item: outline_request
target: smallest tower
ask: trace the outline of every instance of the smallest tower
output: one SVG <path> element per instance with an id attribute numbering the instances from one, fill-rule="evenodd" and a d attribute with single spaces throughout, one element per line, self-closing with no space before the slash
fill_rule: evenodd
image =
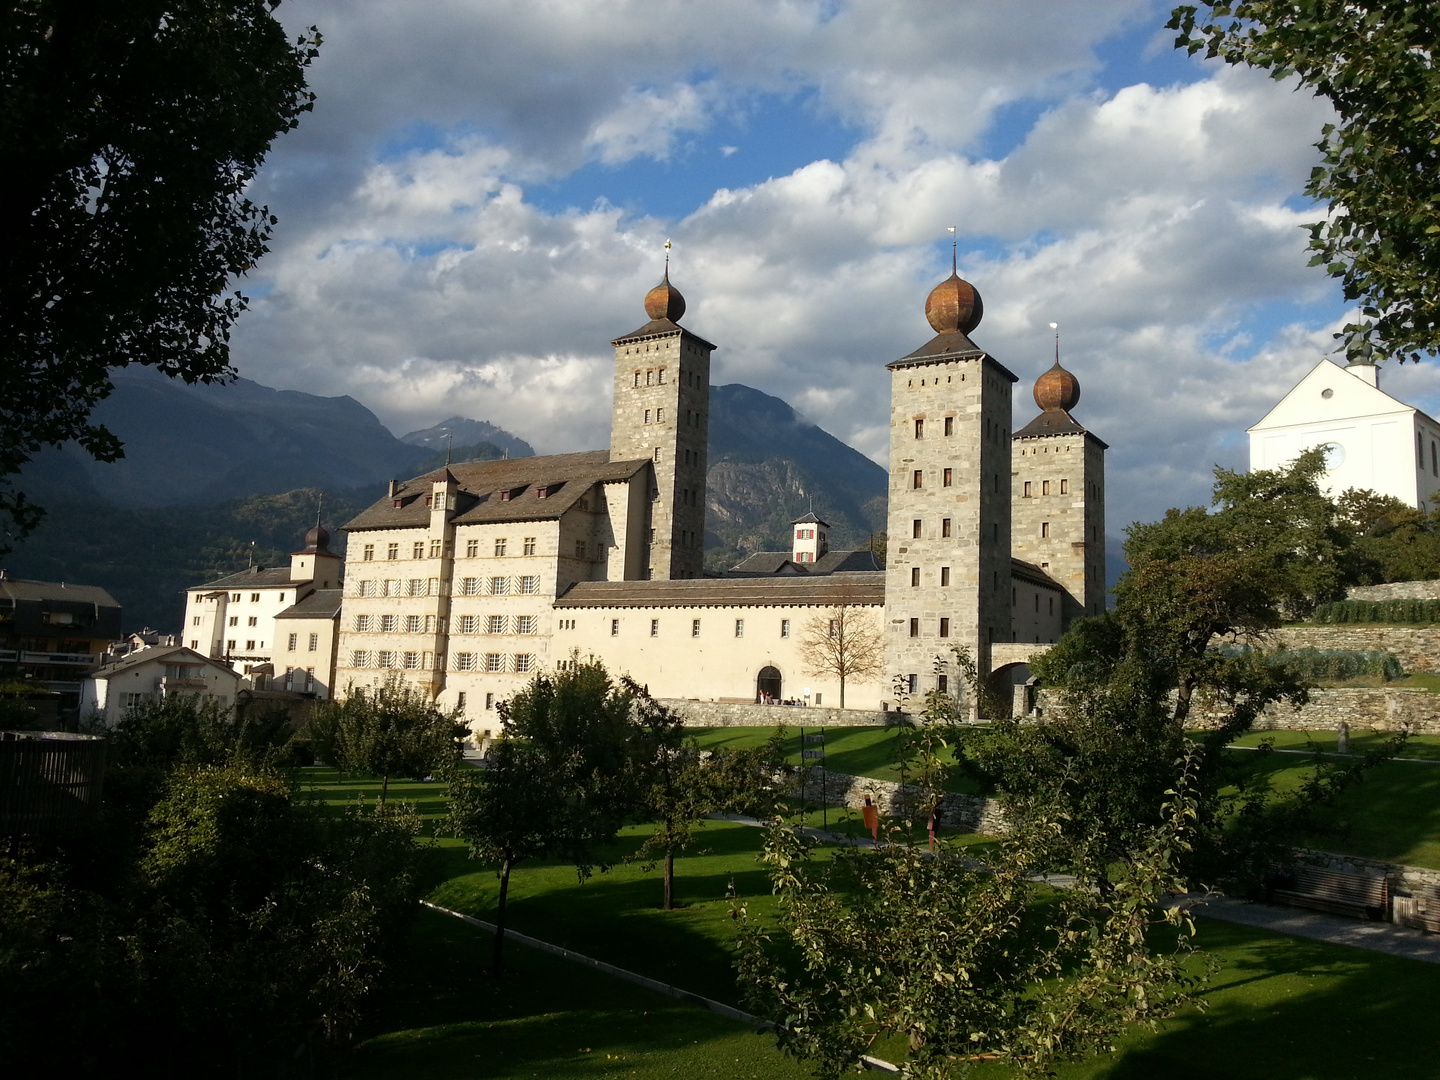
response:
<path id="1" fill-rule="evenodd" d="M 828 524 L 821 520 L 812 511 L 793 521 L 792 562 L 814 564 L 828 552 Z"/>
<path id="2" fill-rule="evenodd" d="M 330 536 L 320 523 L 317 515 L 316 525 L 305 535 L 305 547 L 300 551 L 292 553 L 290 579 L 294 583 L 309 583 L 318 589 L 333 589 L 341 587 L 344 561 L 342 557 L 331 552 L 328 547 Z"/>
<path id="3" fill-rule="evenodd" d="M 1033 394 L 1041 413 L 1012 437 L 1012 541 L 1014 557 L 1037 565 L 1066 590 L 1063 628 L 1078 616 L 1102 614 L 1105 604 L 1104 501 L 1104 452 L 1109 446 L 1078 423 L 1070 413 L 1080 399 L 1079 379 L 1060 365 L 1057 332 L 1055 362 L 1035 383 Z"/>

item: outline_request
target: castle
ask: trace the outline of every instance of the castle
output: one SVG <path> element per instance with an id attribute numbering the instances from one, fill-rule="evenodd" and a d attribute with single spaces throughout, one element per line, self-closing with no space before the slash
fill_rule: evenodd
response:
<path id="1" fill-rule="evenodd" d="M 629 673 L 658 696 L 723 701 L 791 700 L 872 710 L 896 704 L 895 695 L 960 689 L 934 660 L 959 644 L 1000 681 L 1023 681 L 1029 656 L 1058 637 L 1073 618 L 1104 609 L 1104 443 L 1073 418 L 1079 382 L 1056 361 L 1034 384 L 1039 414 L 1019 431 L 1011 432 L 1013 374 L 970 339 L 984 312 L 979 293 L 955 272 L 931 292 L 924 310 L 935 336 L 892 363 L 888 553 L 883 569 L 869 552 L 829 552 L 825 522 L 812 513 L 794 522 L 791 551 L 754 555 L 725 576 L 703 571 L 711 343 L 681 325 L 686 302 L 666 276 L 645 298 L 646 323 L 615 339 L 612 424 L 609 450 L 452 465 L 399 483 L 350 522 L 332 671 L 323 679 L 335 692 L 398 675 L 421 686 L 445 708 L 458 707 L 476 731 L 495 728 L 494 707 L 539 673 L 594 655 L 615 673 Z M 186 625 L 207 630 L 190 647 L 229 657 L 237 641 L 213 630 L 264 614 L 226 615 L 255 594 L 243 573 L 192 590 Z M 814 661 L 814 639 L 839 633 L 882 638 L 883 663 L 846 685 Z M 322 529 L 273 584 L 275 614 L 293 619 L 307 580 L 328 595 L 330 567 Z M 306 665 L 290 656 L 302 640 L 278 621 L 253 658 L 290 683 Z"/>

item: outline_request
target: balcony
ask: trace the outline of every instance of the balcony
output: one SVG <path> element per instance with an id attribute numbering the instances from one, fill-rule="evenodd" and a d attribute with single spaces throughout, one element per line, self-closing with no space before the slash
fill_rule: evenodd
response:
<path id="1" fill-rule="evenodd" d="M 99 658 L 89 653 L 70 653 L 25 651 L 20 654 L 20 662 L 28 664 L 57 664 L 90 667 L 96 666 Z"/>
<path id="2" fill-rule="evenodd" d="M 156 679 L 156 689 L 164 693 L 181 690 L 203 690 L 208 688 L 208 681 L 202 677 L 192 677 L 186 678 L 162 676 Z"/>

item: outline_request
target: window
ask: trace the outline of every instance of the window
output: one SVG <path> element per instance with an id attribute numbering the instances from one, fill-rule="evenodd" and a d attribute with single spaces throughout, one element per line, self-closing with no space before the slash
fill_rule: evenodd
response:
<path id="1" fill-rule="evenodd" d="M 737 639 L 743 637 L 744 633 L 744 619 L 736 619 L 735 622 L 734 635 Z"/>
<path id="2" fill-rule="evenodd" d="M 923 438 L 924 424 L 923 418 L 916 418 L 914 421 L 914 436 L 917 440 Z"/>
<path id="3" fill-rule="evenodd" d="M 641 374 L 638 370 L 633 373 L 633 386 L 638 387 L 640 384 L 640 380 Z"/>
<path id="4" fill-rule="evenodd" d="M 913 519 L 912 524 L 912 538 L 919 539 L 922 537 L 922 519 Z"/>
<path id="5" fill-rule="evenodd" d="M 289 691 L 294 689 L 295 668 L 287 668 L 285 673 L 284 686 L 285 690 Z"/>
<path id="6" fill-rule="evenodd" d="M 839 624 L 837 619 L 830 619 L 828 622 L 828 637 L 835 638 L 839 631 Z"/>
<path id="7" fill-rule="evenodd" d="M 780 636 L 783 638 L 790 638 L 790 619 L 782 619 L 780 626 Z"/>
<path id="8" fill-rule="evenodd" d="M 493 634 L 505 634 L 507 627 L 507 618 L 503 615 L 491 615 L 486 618 L 486 633 Z"/>
<path id="9" fill-rule="evenodd" d="M 478 631 L 479 620 L 478 616 L 470 615 L 463 615 L 456 618 L 454 624 L 456 632 L 460 634 L 470 634 Z"/>
<path id="10" fill-rule="evenodd" d="M 518 634 L 535 634 L 538 629 L 538 618 L 533 615 L 525 615 L 523 616 L 517 616 L 515 620 L 515 632 Z"/>
<path id="11" fill-rule="evenodd" d="M 486 696 L 485 708 L 490 711 L 494 706 L 494 694 L 487 691 Z"/>
<path id="12" fill-rule="evenodd" d="M 425 543 L 422 541 L 417 541 L 412 544 L 412 558 L 416 560 L 425 558 Z"/>
<path id="13" fill-rule="evenodd" d="M 460 595 L 478 595 L 480 592 L 480 582 L 478 578 L 472 577 L 466 577 L 461 579 Z"/>
<path id="14" fill-rule="evenodd" d="M 644 423 L 647 424 L 651 423 L 651 418 L 652 414 L 651 410 L 647 409 L 644 412 Z"/>
<path id="15" fill-rule="evenodd" d="M 662 423 L 664 418 L 664 412 L 663 408 L 656 408 L 656 423 Z"/>
<path id="16" fill-rule="evenodd" d="M 919 567 L 911 567 L 910 583 L 912 587 L 918 587 L 920 584 L 920 580 L 921 572 Z"/>
<path id="17" fill-rule="evenodd" d="M 1050 493 L 1050 481 L 1046 480 L 1041 482 L 1042 486 L 1042 490 L 1041 492 L 1042 496 L 1048 496 Z"/>
<path id="18" fill-rule="evenodd" d="M 913 673 L 907 676 L 907 689 L 909 694 L 913 695 L 918 693 L 918 675 Z"/>
<path id="19" fill-rule="evenodd" d="M 233 627 L 238 626 L 239 622 L 238 616 L 231 616 L 228 620 L 228 625 Z"/>
<path id="20" fill-rule="evenodd" d="M 941 533 L 942 537 L 949 538 L 951 535 L 951 518 L 944 518 L 942 521 L 942 528 Z"/>
<path id="21" fill-rule="evenodd" d="M 940 570 L 940 583 L 941 587 L 948 587 L 950 583 L 950 567 L 942 567 Z"/>
<path id="22" fill-rule="evenodd" d="M 201 616 L 197 615 L 192 617 L 192 625 L 197 626 L 201 625 Z"/>
<path id="23" fill-rule="evenodd" d="M 1041 522 L 1040 535 L 1043 538 L 1049 538 L 1049 531 L 1050 527 L 1048 522 Z"/>
<path id="24" fill-rule="evenodd" d="M 494 557 L 501 557 L 506 555 L 507 543 L 507 538 L 497 538 L 494 542 Z"/>
<path id="25" fill-rule="evenodd" d="M 947 639 L 950 635 L 950 620 L 947 616 L 939 619 L 939 637 Z"/>
<path id="26" fill-rule="evenodd" d="M 531 556 L 536 555 L 536 537 L 523 537 L 522 555 Z"/>
<path id="27" fill-rule="evenodd" d="M 455 669 L 461 671 L 471 671 L 476 669 L 476 654 L 472 652 L 459 652 L 455 654 L 454 661 Z"/>
<path id="28" fill-rule="evenodd" d="M 923 470 L 914 470 L 912 474 L 912 487 L 917 490 L 923 488 Z"/>
<path id="29" fill-rule="evenodd" d="M 364 668 L 369 666 L 370 658 L 370 653 L 366 650 L 353 650 L 351 656 L 351 666 L 355 668 Z"/>
<path id="30" fill-rule="evenodd" d="M 920 620 L 917 618 L 911 618 L 909 621 L 909 635 L 911 638 L 920 636 Z"/>
<path id="31" fill-rule="evenodd" d="M 942 483 L 944 487 L 948 487 L 952 486 L 953 474 L 953 470 L 947 467 L 943 471 L 943 478 Z"/>
<path id="32" fill-rule="evenodd" d="M 619 619 L 612 619 L 610 625 L 610 635 L 614 637 L 619 635 L 620 623 Z"/>
<path id="33" fill-rule="evenodd" d="M 1039 613 L 1040 603 L 1039 605 L 1040 597 L 1037 591 L 1034 597 L 1034 607 L 1035 613 Z"/>
<path id="34" fill-rule="evenodd" d="M 950 416 L 944 417 L 944 435 L 949 436 L 953 435 L 954 423 L 954 417 Z"/>
<path id="35" fill-rule="evenodd" d="M 406 651 L 403 655 L 403 667 L 408 670 L 415 670 L 420 668 L 420 654 L 415 651 Z"/>
<path id="36" fill-rule="evenodd" d="M 251 593 L 250 599 L 252 603 L 257 603 L 260 601 L 261 595 L 260 593 Z"/>
<path id="37" fill-rule="evenodd" d="M 288 651 L 296 651 L 298 644 L 298 633 L 290 633 L 288 636 L 288 643 L 287 647 Z"/>
<path id="38" fill-rule="evenodd" d="M 654 371 L 653 370 L 647 370 L 645 374 L 645 383 L 647 386 L 654 385 Z"/>
<path id="39" fill-rule="evenodd" d="M 466 556 L 471 558 L 478 557 L 479 545 L 479 540 L 468 540 L 466 546 Z"/>
<path id="40" fill-rule="evenodd" d="M 485 670 L 492 673 L 505 671 L 503 655 L 495 653 L 487 653 L 485 659 Z"/>
<path id="41" fill-rule="evenodd" d="M 399 558 L 399 543 L 391 543 L 387 545 L 387 560 L 393 561 Z"/>
<path id="42" fill-rule="evenodd" d="M 1063 495 L 1068 494 L 1068 479 L 1062 479 L 1059 480 L 1059 494 Z"/>
<path id="43" fill-rule="evenodd" d="M 234 651 L 236 648 L 236 640 L 230 638 L 226 644 L 227 651 Z"/>
<path id="44" fill-rule="evenodd" d="M 416 633 L 421 632 L 424 628 L 424 620 L 422 616 L 416 615 L 410 615 L 405 617 L 405 629 L 407 633 Z"/>
<path id="45" fill-rule="evenodd" d="M 396 653 L 389 650 L 380 650 L 377 654 L 377 665 L 384 670 L 396 667 Z"/>
<path id="46" fill-rule="evenodd" d="M 534 668 L 534 658 L 533 654 L 522 653 L 515 655 L 514 660 L 515 665 L 514 670 L 519 673 L 526 673 L 531 672 Z"/>
<path id="47" fill-rule="evenodd" d="M 491 595 L 504 595 L 508 593 L 508 578 L 502 576 L 490 577 L 489 586 L 489 591 Z"/>
<path id="48" fill-rule="evenodd" d="M 659 637 L 659 619 L 650 619 L 650 637 Z"/>
<path id="49" fill-rule="evenodd" d="M 1054 597 L 1052 596 L 1048 598 L 1049 615 L 1054 615 Z"/>
<path id="50" fill-rule="evenodd" d="M 356 615 L 354 618 L 354 630 L 357 632 L 369 632 L 371 619 L 370 615 Z"/>
<path id="51" fill-rule="evenodd" d="M 431 559 L 441 557 L 443 550 L 443 542 L 439 539 L 431 539 L 429 553 Z"/>
<path id="52" fill-rule="evenodd" d="M 691 628 L 692 637 L 698 638 L 700 636 L 701 620 L 697 618 L 692 620 L 692 630 Z"/>
<path id="53" fill-rule="evenodd" d="M 657 374 L 657 383 L 663 386 L 666 382 L 666 368 L 659 368 Z"/>
<path id="54" fill-rule="evenodd" d="M 662 448 L 657 446 L 654 450 L 653 460 L 656 462 L 662 461 Z"/>
<path id="55" fill-rule="evenodd" d="M 948 675 L 944 674 L 939 674 L 937 677 L 937 690 L 942 693 L 948 692 Z"/>
<path id="56" fill-rule="evenodd" d="M 241 593 L 233 593 L 231 596 L 231 601 L 237 603 L 241 601 L 242 597 Z"/>
<path id="57" fill-rule="evenodd" d="M 379 624 L 379 632 L 388 634 L 396 632 L 397 622 L 397 616 L 390 614 L 380 615 Z"/>
<path id="58" fill-rule="evenodd" d="M 258 617 L 253 616 L 248 618 L 247 622 L 247 626 L 254 627 L 258 625 Z"/>
<path id="59" fill-rule="evenodd" d="M 246 651 L 253 651 L 255 648 L 255 641 L 252 639 L 246 641 Z"/>
<path id="60" fill-rule="evenodd" d="M 466 694 L 463 690 L 457 693 L 456 704 L 456 709 L 463 713 L 466 705 Z"/>
<path id="61" fill-rule="evenodd" d="M 365 544 L 363 547 L 362 557 L 363 561 L 374 561 L 375 544 Z"/>
<path id="62" fill-rule="evenodd" d="M 307 651 L 313 652 L 318 651 L 319 639 L 319 633 L 310 633 L 308 641 L 308 647 Z"/>
<path id="63" fill-rule="evenodd" d="M 578 559 L 584 559 L 586 556 L 586 545 L 584 540 L 575 540 L 575 557 Z"/>
<path id="64" fill-rule="evenodd" d="M 519 577 L 519 591 L 523 594 L 534 594 L 538 592 L 538 586 L 539 580 L 538 576 L 532 575 Z"/>

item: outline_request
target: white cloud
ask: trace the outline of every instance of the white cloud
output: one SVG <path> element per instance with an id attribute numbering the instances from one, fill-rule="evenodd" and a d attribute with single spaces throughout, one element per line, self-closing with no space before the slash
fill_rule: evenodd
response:
<path id="1" fill-rule="evenodd" d="M 1243 431 L 1328 348 L 1335 309 L 1324 277 L 1305 267 L 1303 214 L 1287 208 L 1306 178 L 1323 108 L 1251 71 L 1210 67 L 1182 86 L 1104 86 L 1094 48 L 1103 39 L 1160 11 L 1142 0 L 1036 5 L 1020 20 L 1011 4 L 781 3 L 503 2 L 402 5 L 363 0 L 339 6 L 288 0 L 279 12 L 294 23 L 320 21 L 328 37 L 315 73 L 317 112 L 283 140 L 256 189 L 283 218 L 274 249 L 256 276 L 270 288 L 238 328 L 235 353 L 243 374 L 274 386 L 355 395 L 399 432 L 460 412 L 507 426 L 546 452 L 604 445 L 608 423 L 609 339 L 644 322 L 640 300 L 659 273 L 660 244 L 675 237 L 672 277 L 690 302 L 685 324 L 716 343 L 715 382 L 742 381 L 776 395 L 880 461 L 887 449 L 888 362 L 928 340 L 923 297 L 948 270 L 939 240 L 958 222 L 964 273 L 982 289 L 988 314 L 974 337 L 1018 375 L 1016 422 L 1032 416 L 1029 383 L 1050 362 L 1050 320 L 1062 323 L 1064 357 L 1085 388 L 1077 416 L 1110 443 L 1110 529 L 1207 496 L 1213 463 L 1243 464 Z M 849 151 L 727 187 L 712 184 L 678 209 L 666 188 L 684 150 L 728 120 L 809 95 L 794 117 L 855 125 Z M 1039 114 L 995 161 L 976 150 L 1006 104 L 1029 101 Z M 765 162 L 765 142 L 789 136 L 754 129 L 702 159 L 715 168 Z M 554 208 L 545 192 L 586 164 L 598 175 L 580 208 Z M 1440 404 L 1433 368 L 1386 374 L 1388 386 Z M 624 187 L 645 168 L 664 216 Z"/>

